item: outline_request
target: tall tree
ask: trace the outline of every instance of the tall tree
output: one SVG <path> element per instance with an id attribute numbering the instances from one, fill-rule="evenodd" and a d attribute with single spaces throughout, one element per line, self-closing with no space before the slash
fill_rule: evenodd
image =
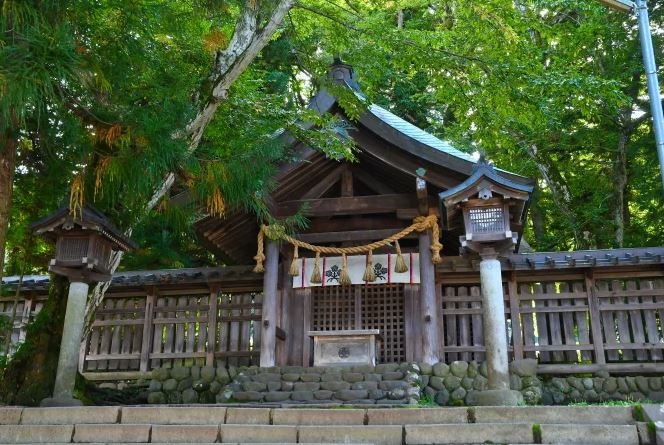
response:
<path id="1" fill-rule="evenodd" d="M 227 99 L 229 89 L 269 40 L 292 4 L 292 0 L 264 1 L 249 0 L 238 5 L 210 2 L 202 7 L 183 2 L 115 4 L 111 1 L 88 4 L 84 1 L 61 2 L 33 1 L 17 7 L 14 2 L 3 2 L 2 79 L 2 113 L 13 118 L 1 133 L 13 137 L 12 149 L 2 151 L 5 160 L 14 160 L 19 135 L 23 131 L 33 142 L 40 141 L 43 127 L 58 127 L 61 123 L 74 121 L 79 125 L 58 131 L 71 143 L 71 134 L 83 148 L 72 156 L 66 144 L 56 154 L 72 158 L 73 176 L 70 199 L 73 205 L 81 204 L 86 192 L 122 225 L 127 227 L 160 202 L 174 182 L 175 172 L 191 165 L 190 158 L 199 145 L 220 104 Z M 19 352 L 6 371 L 0 390 L 5 400 L 11 403 L 22 393 L 31 393 L 26 403 L 31 404 L 48 395 L 52 366 L 44 366 L 44 375 L 30 382 L 22 378 L 30 364 L 29 355 Z M 30 350 L 46 336 L 56 341 L 61 328 L 61 320 L 45 310 L 36 323 L 41 329 L 32 331 L 21 350 Z M 205 81 L 196 86 L 190 81 L 200 79 L 200 71 L 191 77 L 191 69 L 201 70 L 200 57 L 206 47 L 214 53 L 214 64 Z M 21 80 L 20 72 L 31 70 L 29 60 L 42 64 L 41 78 L 27 76 L 24 97 L 10 87 Z M 230 174 L 221 178 L 208 175 L 214 191 L 211 207 L 218 212 L 224 211 L 218 186 L 220 180 L 228 181 Z M 53 54 L 52 34 L 62 37 L 55 44 L 68 50 L 66 54 Z M 46 57 L 37 57 L 40 50 L 62 62 L 55 71 Z M 230 17 L 236 17 L 231 38 L 226 40 L 224 32 Z M 13 51 L 26 54 L 25 60 L 9 59 Z M 12 36 L 17 25 L 33 25 L 37 30 L 22 29 Z M 222 8 L 221 20 L 215 19 L 211 6 Z M 21 42 L 28 30 L 34 33 L 35 41 Z M 28 116 L 47 120 L 33 127 Z M 37 387 L 36 391 L 24 391 L 24 384 Z M 115 187 L 102 189 L 102 184 L 111 182 Z M 13 164 L 2 171 L 13 173 Z M 63 295 L 61 287 L 52 295 Z M 172 72 L 174 66 L 186 70 Z M 192 44 L 201 46 L 192 52 Z M 196 22 L 190 17 L 198 12 Z M 4 247 L 5 225 L 2 234 Z"/>

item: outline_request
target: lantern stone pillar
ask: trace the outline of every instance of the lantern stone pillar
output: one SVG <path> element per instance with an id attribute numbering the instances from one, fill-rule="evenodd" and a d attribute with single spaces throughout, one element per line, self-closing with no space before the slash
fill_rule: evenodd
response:
<path id="1" fill-rule="evenodd" d="M 498 255 L 515 249 L 518 244 L 519 234 L 523 227 L 529 201 L 533 191 L 534 185 L 501 176 L 484 159 L 480 159 L 472 175 L 465 181 L 457 186 L 439 194 L 441 201 L 441 213 L 447 230 L 462 228 L 460 239 L 462 253 L 479 255 L 481 259 L 480 266 L 480 273 L 484 338 L 488 376 L 488 391 L 478 391 L 474 397 L 473 405 L 501 405 L 516 406 L 524 399 L 519 391 L 510 390 L 507 335 L 501 267 Z"/>
<path id="2" fill-rule="evenodd" d="M 478 392 L 475 400 L 477 405 L 488 406 L 500 405 L 505 406 L 516 406 L 524 400 L 521 392 L 510 389 L 507 336 L 501 266 L 496 253 L 489 249 L 489 252 L 480 253 L 481 260 L 480 265 L 480 273 L 484 335 L 486 354 L 488 386 L 489 390 Z"/>
<path id="3" fill-rule="evenodd" d="M 45 218 L 31 225 L 33 232 L 55 243 L 55 257 L 50 262 L 49 271 L 69 278 L 70 282 L 55 383 L 52 397 L 42 400 L 41 406 L 53 407 L 62 406 L 81 406 L 82 402 L 74 398 L 74 388 L 79 366 L 79 354 L 82 340 L 89 287 L 89 283 L 110 280 L 112 276 L 111 261 L 114 251 L 126 251 L 134 249 L 134 245 L 99 212 L 90 206 L 85 206 L 72 213 L 65 205 Z"/>
<path id="4" fill-rule="evenodd" d="M 505 314 L 502 282 L 501 265 L 495 254 L 481 254 L 480 271 L 483 321 L 487 362 L 488 382 L 489 389 L 496 390 L 509 389 L 509 379 Z"/>
<path id="5" fill-rule="evenodd" d="M 41 406 L 79 406 L 83 403 L 74 398 L 73 394 L 78 367 L 79 355 L 81 345 L 89 287 L 88 283 L 78 282 L 70 283 L 58 362 L 56 377 L 53 392 L 53 397 L 42 400 Z"/>

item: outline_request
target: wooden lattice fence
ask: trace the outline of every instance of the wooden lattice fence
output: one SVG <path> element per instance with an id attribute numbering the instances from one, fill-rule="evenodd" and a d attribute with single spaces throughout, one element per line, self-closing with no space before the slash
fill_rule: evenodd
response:
<path id="1" fill-rule="evenodd" d="M 184 295 L 176 294 L 169 295 L 169 291 L 149 292 L 144 296 L 109 293 L 98 311 L 90 334 L 84 346 L 84 371 L 91 372 L 116 371 L 145 371 L 161 366 L 172 366 L 193 363 L 200 365 L 235 366 L 257 364 L 260 353 L 260 329 L 262 294 L 254 292 L 223 293 L 215 290 L 191 289 Z"/>
<path id="2" fill-rule="evenodd" d="M 572 372 L 599 366 L 624 371 L 662 370 L 657 362 L 662 360 L 664 345 L 662 322 L 664 315 L 664 272 L 657 270 L 629 273 L 572 273 L 553 270 L 545 274 L 520 271 L 505 275 L 504 287 L 506 320 L 506 334 L 509 341 L 511 358 L 538 358 L 542 372 L 547 369 L 553 372 Z M 441 302 L 444 337 L 444 356 L 446 361 L 459 360 L 484 360 L 484 346 L 481 312 L 481 297 L 479 285 L 458 284 L 458 281 L 474 282 L 479 276 L 467 276 L 462 280 L 458 277 L 449 277 L 450 284 L 443 283 L 441 287 Z"/>
<path id="3" fill-rule="evenodd" d="M 378 353 L 379 360 L 386 362 L 401 362 L 406 359 L 404 325 L 405 327 L 404 306 L 404 284 L 382 284 L 374 285 L 333 286 L 312 288 L 311 297 L 312 303 L 311 330 L 318 331 L 350 330 L 355 329 L 378 329 L 381 333 L 380 349 Z"/>
<path id="4" fill-rule="evenodd" d="M 7 324 L 11 327 L 10 332 L 3 333 L 3 337 L 6 335 L 10 336 L 9 347 L 9 353 L 13 353 L 20 343 L 24 341 L 28 324 L 33 321 L 34 317 L 41 309 L 46 299 L 46 295 L 33 295 L 29 293 L 25 293 L 17 296 L 5 297 L 0 298 L 0 315 L 6 317 Z M 0 345 L 0 350 L 4 354 L 5 340 Z"/>
<path id="5" fill-rule="evenodd" d="M 664 271 L 659 265 L 601 268 L 514 270 L 503 273 L 506 323 L 510 358 L 537 358 L 540 371 L 552 373 L 587 372 L 599 369 L 623 372 L 663 372 L 664 342 Z M 147 372 L 155 367 L 192 363 L 221 366 L 259 364 L 262 301 L 261 284 L 254 274 L 245 282 L 234 281 L 230 286 L 223 281 L 212 282 L 202 278 L 186 283 L 196 273 L 188 272 L 181 282 L 171 277 L 169 283 L 158 276 L 150 278 L 154 284 L 119 283 L 111 288 L 98 311 L 90 334 L 81 348 L 82 370 L 89 374 L 102 374 Z M 281 363 L 310 364 L 311 339 L 306 335 L 307 330 L 379 329 L 382 335 L 379 362 L 398 362 L 417 359 L 422 349 L 421 311 L 418 285 L 393 284 L 299 289 L 282 303 L 292 311 L 278 326 L 283 335 L 277 346 Z M 438 271 L 438 281 L 441 357 L 444 361 L 485 359 L 480 283 L 478 270 Z M 47 286 L 26 290 L 17 297 L 0 297 L 0 313 L 13 318 L 12 343 L 20 343 L 25 335 L 25 328 L 42 306 L 46 296 Z"/>

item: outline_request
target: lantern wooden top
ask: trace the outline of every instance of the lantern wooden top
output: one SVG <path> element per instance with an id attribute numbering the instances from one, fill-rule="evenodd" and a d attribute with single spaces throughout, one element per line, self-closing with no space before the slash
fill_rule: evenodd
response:
<path id="1" fill-rule="evenodd" d="M 110 279 L 112 271 L 111 258 L 113 251 L 129 251 L 134 249 L 135 245 L 116 228 L 110 222 L 102 213 L 90 206 L 85 205 L 77 215 L 72 215 L 67 206 L 63 206 L 50 215 L 32 224 L 33 233 L 43 236 L 56 244 L 55 258 L 50 261 L 49 270 L 55 273 L 69 277 L 73 281 L 104 281 Z"/>
<path id="2" fill-rule="evenodd" d="M 497 173 L 493 166 L 481 158 L 473 174 L 460 184 L 439 194 L 441 209 L 441 219 L 444 229 L 450 230 L 460 226 L 465 228 L 465 235 L 461 237 L 462 246 L 476 250 L 481 243 L 495 243 L 500 244 L 500 250 L 518 243 L 527 214 L 527 210 L 534 187 L 533 185 L 515 182 Z"/>

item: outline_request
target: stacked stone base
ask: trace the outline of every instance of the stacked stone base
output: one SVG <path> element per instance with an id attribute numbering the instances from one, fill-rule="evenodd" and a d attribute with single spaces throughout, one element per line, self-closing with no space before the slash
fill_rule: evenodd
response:
<path id="1" fill-rule="evenodd" d="M 422 363 L 383 364 L 371 366 L 337 368 L 333 367 L 326 368 L 291 366 L 264 368 L 255 367 L 239 368 L 187 367 L 161 368 L 154 370 L 149 387 L 148 404 L 197 404 L 230 403 L 332 405 L 413 405 L 470 406 L 482 404 L 483 398 L 478 395 L 489 390 L 486 363 L 456 361 L 449 364 L 439 363 L 432 366 Z M 614 400 L 633 401 L 664 401 L 664 377 L 657 376 L 647 377 L 553 377 L 536 375 L 537 364 L 534 359 L 510 363 L 510 388 L 520 393 L 526 405 L 559 405 L 577 402 L 598 402 Z"/>
<path id="2" fill-rule="evenodd" d="M 383 364 L 375 366 L 360 366 L 348 368 L 328 367 L 324 368 L 291 366 L 262 368 L 256 367 L 223 369 L 191 367 L 162 368 L 154 372 L 148 399 L 149 403 L 161 404 L 221 403 L 243 402 L 258 403 L 293 404 L 406 405 L 417 405 L 420 398 L 422 381 L 419 367 L 415 364 Z"/>
<path id="3" fill-rule="evenodd" d="M 610 401 L 621 401 L 640 402 L 644 401 L 657 402 L 664 402 L 664 376 L 649 376 L 589 377 L 568 376 L 566 377 L 543 377 L 542 403 L 548 405 L 557 405 L 583 402 L 594 403 Z"/>
<path id="4" fill-rule="evenodd" d="M 478 392 L 487 390 L 486 365 L 473 362 L 456 361 L 450 364 L 440 363 L 432 366 L 422 363 L 380 364 L 376 366 L 336 367 L 308 367 L 292 366 L 261 368 L 257 367 L 238 368 L 188 367 L 160 368 L 155 370 L 149 389 L 148 402 L 152 404 L 240 403 L 275 404 L 348 405 L 410 405 L 425 404 L 445 406 L 475 405 Z M 542 395 L 540 380 L 535 376 L 536 364 L 528 362 L 512 366 L 511 388 L 520 392 L 528 404 L 538 404 Z"/>

